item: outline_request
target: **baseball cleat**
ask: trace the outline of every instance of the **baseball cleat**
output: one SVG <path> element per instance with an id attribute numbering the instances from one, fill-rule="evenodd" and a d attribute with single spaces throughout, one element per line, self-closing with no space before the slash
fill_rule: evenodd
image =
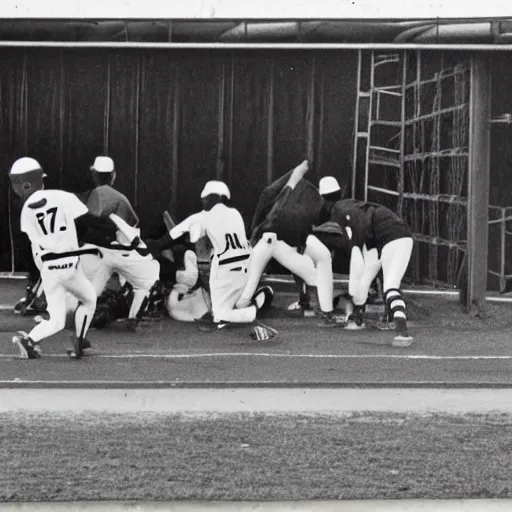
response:
<path id="1" fill-rule="evenodd" d="M 351 330 L 360 330 L 365 329 L 366 326 L 364 320 L 364 314 L 365 306 L 359 306 L 355 305 L 353 311 L 348 317 L 347 322 L 344 329 Z"/>
<path id="2" fill-rule="evenodd" d="M 41 357 L 42 353 L 40 346 L 31 339 L 26 332 L 22 331 L 18 331 L 17 335 L 12 338 L 12 342 L 17 346 L 20 352 L 20 357 L 23 359 L 36 359 Z"/>
<path id="3" fill-rule="evenodd" d="M 221 322 L 215 322 L 213 316 L 210 312 L 206 312 L 201 318 L 195 320 L 195 322 L 198 326 L 199 330 L 205 332 L 209 332 L 222 329 L 228 326 L 230 322 L 219 321 Z"/>
<path id="4" fill-rule="evenodd" d="M 365 323 L 359 323 L 355 321 L 349 317 L 349 318 L 344 328 L 347 330 L 354 330 L 352 331 L 360 330 L 364 330 L 366 327 Z"/>
<path id="5" fill-rule="evenodd" d="M 274 293 L 273 289 L 269 286 L 263 286 L 257 290 L 253 297 L 252 302 L 256 307 L 258 311 L 262 311 L 268 309 L 272 302 L 274 297 Z"/>
<path id="6" fill-rule="evenodd" d="M 137 330 L 138 322 L 136 318 L 128 318 L 124 323 L 126 327 L 127 330 L 131 332 L 136 332 Z"/>
<path id="7" fill-rule="evenodd" d="M 394 318 L 395 329 L 396 335 L 391 344 L 394 347 L 403 348 L 411 346 L 413 342 L 413 338 L 408 334 L 407 327 L 407 322 L 405 318 L 401 317 Z"/>
<path id="8" fill-rule="evenodd" d="M 301 305 L 300 305 L 299 301 L 296 301 L 292 303 L 287 307 L 288 312 L 289 311 L 297 311 L 301 309 Z"/>
<path id="9" fill-rule="evenodd" d="M 332 327 L 340 327 L 343 323 L 339 322 L 337 318 L 332 311 L 328 312 L 324 312 L 320 311 L 318 315 L 321 320 L 317 325 L 319 327 L 331 328 Z"/>

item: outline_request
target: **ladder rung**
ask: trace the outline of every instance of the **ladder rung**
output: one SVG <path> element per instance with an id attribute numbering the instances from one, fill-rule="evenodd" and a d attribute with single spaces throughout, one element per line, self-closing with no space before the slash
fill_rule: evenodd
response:
<path id="1" fill-rule="evenodd" d="M 395 160 L 388 159 L 382 158 L 370 158 L 369 161 L 370 164 L 387 166 L 399 168 L 401 167 L 401 164 Z"/>
<path id="2" fill-rule="evenodd" d="M 358 95 L 360 96 L 358 97 L 370 97 L 372 93 L 364 91 L 363 93 L 363 91 L 359 91 Z"/>
<path id="3" fill-rule="evenodd" d="M 400 122 L 402 121 L 394 121 L 376 120 L 372 120 L 371 123 L 371 125 L 377 124 L 389 126 L 395 126 L 400 127 L 402 123 Z"/>
<path id="4" fill-rule="evenodd" d="M 402 94 L 398 92 L 391 91 L 386 89 L 376 89 L 376 91 L 380 94 L 385 94 L 391 96 L 398 97 L 402 97 Z"/>
<path id="5" fill-rule="evenodd" d="M 393 153 L 400 154 L 400 150 L 383 147 L 375 146 L 370 146 L 369 149 L 372 150 L 387 152 Z"/>
<path id="6" fill-rule="evenodd" d="M 367 138 L 368 136 L 368 132 L 358 132 L 357 135 L 357 137 Z"/>

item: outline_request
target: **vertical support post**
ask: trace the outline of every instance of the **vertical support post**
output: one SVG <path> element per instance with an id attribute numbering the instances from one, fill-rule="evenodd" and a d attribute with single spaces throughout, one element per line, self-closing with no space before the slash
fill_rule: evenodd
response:
<path id="1" fill-rule="evenodd" d="M 361 83 L 362 61 L 362 50 L 358 50 L 357 78 L 356 89 L 356 102 L 354 124 L 353 156 L 352 163 L 352 182 L 351 197 L 355 199 L 356 191 L 357 160 L 358 153 L 359 133 L 359 108 Z"/>
<path id="2" fill-rule="evenodd" d="M 269 88 L 268 105 L 267 141 L 267 184 L 270 184 L 273 180 L 273 168 L 274 146 L 274 93 L 274 62 L 271 60 L 271 68 Z"/>
<path id="3" fill-rule="evenodd" d="M 491 76 L 489 59 L 487 53 L 474 53 L 471 58 L 470 93 L 470 114 L 468 192 L 468 213 L 467 217 L 468 235 L 468 290 L 466 304 L 469 312 L 475 314 L 484 306 L 487 287 L 488 261 L 488 215 L 490 176 L 490 130 L 491 108 Z"/>
<path id="4" fill-rule="evenodd" d="M 401 89 L 401 108 L 400 141 L 400 162 L 398 182 L 398 199 L 397 212 L 400 217 L 403 213 L 403 198 L 405 182 L 405 163 L 404 159 L 405 155 L 405 134 L 406 126 L 405 122 L 406 116 L 406 95 L 407 73 L 407 64 L 408 52 L 404 50 L 403 55 L 402 80 Z"/>
<path id="5" fill-rule="evenodd" d="M 370 157 L 371 135 L 372 128 L 373 110 L 374 82 L 375 84 L 375 53 L 372 49 L 371 54 L 370 84 L 369 94 L 370 93 L 369 99 L 368 116 L 367 143 L 366 150 L 365 169 L 364 192 L 364 201 L 368 200 L 369 169 L 370 164 L 369 161 Z"/>
<path id="6" fill-rule="evenodd" d="M 506 284 L 505 272 L 506 254 L 506 208 L 502 208 L 501 211 L 500 236 L 500 288 Z"/>

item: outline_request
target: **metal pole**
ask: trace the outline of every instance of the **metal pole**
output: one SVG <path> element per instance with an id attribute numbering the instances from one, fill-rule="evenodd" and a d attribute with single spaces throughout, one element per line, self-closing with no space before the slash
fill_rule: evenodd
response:
<path id="1" fill-rule="evenodd" d="M 359 135 L 358 137 L 359 129 L 359 109 L 361 81 L 362 57 L 362 51 L 358 49 L 358 55 L 356 91 L 356 104 L 355 108 L 354 131 L 353 151 L 352 170 L 352 186 L 351 197 L 355 199 L 356 191 L 357 160 L 358 151 Z"/>
<path id="2" fill-rule="evenodd" d="M 469 311 L 475 313 L 484 303 L 487 289 L 488 259 L 488 217 L 490 174 L 490 131 L 491 109 L 491 82 L 490 65 L 488 56 L 475 54 L 471 57 L 469 155 L 468 190 L 468 281 L 467 306 Z"/>
<path id="3" fill-rule="evenodd" d="M 38 48 L 111 48 L 119 49 L 126 48 L 165 49 L 198 49 L 221 50 L 245 50 L 249 49 L 262 50 L 346 50 L 369 50 L 384 51 L 395 50 L 399 51 L 406 50 L 453 51 L 476 51 L 483 52 L 490 51 L 494 52 L 498 51 L 511 52 L 512 44 L 409 44 L 387 43 L 210 43 L 140 42 L 131 41 L 121 42 L 67 42 L 45 41 L 0 41 L 0 48 L 19 48 L 23 47 Z"/>
<path id="4" fill-rule="evenodd" d="M 373 108 L 374 80 L 375 66 L 374 67 L 375 58 L 375 53 L 373 50 L 371 53 L 370 86 L 369 95 L 368 118 L 367 140 L 366 151 L 365 171 L 364 192 L 364 201 L 368 201 L 369 166 L 370 151 L 371 139 L 372 122 Z"/>
<path id="5" fill-rule="evenodd" d="M 401 90 L 402 95 L 401 98 L 401 119 L 400 142 L 400 161 L 398 185 L 398 205 L 397 211 L 399 216 L 402 216 L 403 208 L 405 175 L 405 164 L 404 160 L 405 152 L 405 130 L 406 108 L 406 94 L 407 72 L 407 53 L 405 50 L 403 53 L 402 83 Z"/>

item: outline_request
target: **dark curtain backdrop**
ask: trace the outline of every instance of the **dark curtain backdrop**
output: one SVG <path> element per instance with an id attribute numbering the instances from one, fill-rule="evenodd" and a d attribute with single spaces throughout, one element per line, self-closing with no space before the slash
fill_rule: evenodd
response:
<path id="1" fill-rule="evenodd" d="M 309 178 L 314 182 L 324 175 L 332 174 L 350 191 L 353 120 L 356 90 L 357 52 L 339 51 L 196 50 L 78 49 L 44 49 L 29 48 L 0 50 L 0 98 L 2 114 L 0 121 L 0 216 L 0 271 L 26 271 L 22 256 L 23 238 L 19 231 L 19 203 L 10 193 L 8 170 L 13 161 L 20 156 L 32 156 L 40 161 L 48 174 L 47 187 L 59 187 L 74 192 L 83 192 L 91 187 L 89 168 L 96 155 L 107 154 L 114 159 L 117 171 L 116 187 L 132 201 L 140 217 L 142 230 L 147 233 L 160 222 L 162 210 L 169 209 L 178 221 L 200 209 L 199 195 L 206 180 L 224 179 L 232 189 L 233 202 L 249 225 L 260 192 L 271 181 L 308 157 L 312 163 Z"/>

